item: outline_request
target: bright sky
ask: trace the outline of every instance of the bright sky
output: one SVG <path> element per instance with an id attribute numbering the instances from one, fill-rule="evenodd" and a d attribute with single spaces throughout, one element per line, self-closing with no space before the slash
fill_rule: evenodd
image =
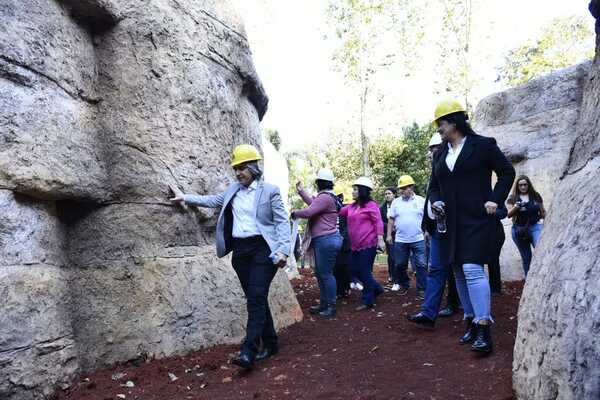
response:
<path id="1" fill-rule="evenodd" d="M 349 121 L 355 121 L 358 102 L 355 92 L 345 87 L 343 76 L 333 70 L 332 56 L 335 43 L 326 37 L 331 35 L 332 29 L 327 25 L 325 11 L 327 0 L 233 0 L 244 20 L 256 67 L 270 98 L 269 109 L 262 123 L 262 129 L 275 128 L 281 133 L 284 151 L 303 147 L 309 143 L 326 141 L 330 132 L 349 126 Z M 483 51 L 489 52 L 488 64 L 476 66 L 477 74 L 482 76 L 481 86 L 474 93 L 477 101 L 494 92 L 504 89 L 496 80 L 496 67 L 501 65 L 504 54 L 512 48 L 518 47 L 537 34 L 551 19 L 562 16 L 583 15 L 593 27 L 593 19 L 587 10 L 588 0 L 486 0 L 485 10 L 476 18 L 473 29 L 480 38 Z M 397 133 L 400 127 L 415 121 L 423 123 L 428 121 L 439 98 L 435 97 L 432 77 L 431 60 L 424 59 L 422 68 L 412 78 L 394 77 L 393 71 L 382 77 L 395 95 L 386 97 L 381 109 L 394 114 L 394 123 L 385 128 Z M 425 54 L 436 54 L 433 48 Z M 350 123 L 358 133 L 358 125 Z"/>

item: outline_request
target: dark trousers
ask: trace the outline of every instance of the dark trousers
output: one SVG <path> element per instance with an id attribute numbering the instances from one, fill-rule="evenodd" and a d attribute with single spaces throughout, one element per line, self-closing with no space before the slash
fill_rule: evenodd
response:
<path id="1" fill-rule="evenodd" d="M 395 264 L 394 257 L 394 246 L 395 245 L 386 243 L 387 262 L 388 268 L 388 277 L 392 280 L 393 280 Z"/>
<path id="2" fill-rule="evenodd" d="M 490 289 L 492 293 L 501 293 L 501 280 L 500 263 L 499 261 L 501 250 L 505 241 L 505 236 L 503 231 L 502 234 L 494 238 L 493 248 L 490 257 L 490 261 L 488 265 L 489 275 Z"/>
<path id="3" fill-rule="evenodd" d="M 350 258 L 350 251 L 341 250 L 338 254 L 335 265 L 333 273 L 336 281 L 337 291 L 337 296 L 345 296 L 350 289 L 350 264 L 349 266 Z"/>
<path id="4" fill-rule="evenodd" d="M 384 292 L 383 288 L 374 278 L 372 274 L 374 261 L 376 256 L 376 246 L 358 251 L 352 251 L 351 256 L 351 267 L 354 273 L 363 284 L 362 299 L 363 304 L 368 305 L 374 304 L 376 297 Z"/>
<path id="5" fill-rule="evenodd" d="M 456 285 L 456 282 L 453 270 L 453 268 L 449 268 L 447 282 L 448 291 L 447 296 L 447 306 L 456 309 L 458 309 L 460 302 Z"/>
<path id="6" fill-rule="evenodd" d="M 233 248 L 232 265 L 238 277 L 247 300 L 247 310 L 248 316 L 246 332 L 246 337 L 242 345 L 241 351 L 253 357 L 259 351 L 261 340 L 264 347 L 277 348 L 278 343 L 273 321 L 268 302 L 269 287 L 277 271 L 270 258 L 270 248 L 261 236 L 257 236 L 249 238 L 233 240 Z"/>

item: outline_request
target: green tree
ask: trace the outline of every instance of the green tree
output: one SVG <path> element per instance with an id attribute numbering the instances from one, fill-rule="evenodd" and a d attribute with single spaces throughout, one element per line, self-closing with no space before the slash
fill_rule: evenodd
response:
<path id="1" fill-rule="evenodd" d="M 498 80 L 504 82 L 513 87 L 523 84 L 534 78 L 547 74 L 558 69 L 567 67 L 594 57 L 594 33 L 585 19 L 579 16 L 570 16 L 554 19 L 544 28 L 539 36 L 523 45 L 509 51 L 502 66 L 498 68 Z"/>
<path id="2" fill-rule="evenodd" d="M 414 50 L 423 38 L 422 29 L 413 29 L 413 27 L 422 27 L 419 18 L 423 17 L 419 3 L 413 0 L 329 0 L 327 12 L 328 18 L 335 31 L 339 45 L 333 57 L 336 69 L 343 73 L 346 80 L 355 88 L 359 103 L 358 124 L 361 152 L 361 166 L 363 175 L 370 176 L 368 119 L 371 114 L 368 110 L 370 100 L 374 99 L 380 106 L 383 100 L 383 96 L 376 86 L 376 75 L 394 64 L 400 58 L 406 68 L 417 66 Z"/>
<path id="3" fill-rule="evenodd" d="M 435 130 L 431 125 L 420 126 L 413 122 L 412 126 L 404 127 L 402 139 L 398 139 L 388 135 L 382 136 L 373 141 L 371 148 L 371 156 L 373 175 L 376 185 L 375 198 L 379 201 L 383 201 L 383 193 L 386 187 L 395 187 L 400 176 L 406 174 L 411 175 L 415 181 L 416 192 L 421 195 L 425 195 L 430 173 L 430 163 L 427 158 L 428 143 Z"/>
<path id="4" fill-rule="evenodd" d="M 474 63 L 474 56 L 471 50 L 473 40 L 472 31 L 474 16 L 474 8 L 479 2 L 475 0 L 438 0 L 437 4 L 442 6 L 441 32 L 438 36 L 437 46 L 440 57 L 436 66 L 438 72 L 436 76 L 438 92 L 452 93 L 461 97 L 464 104 L 468 111 L 472 109 L 472 92 L 476 83 L 471 68 Z"/>

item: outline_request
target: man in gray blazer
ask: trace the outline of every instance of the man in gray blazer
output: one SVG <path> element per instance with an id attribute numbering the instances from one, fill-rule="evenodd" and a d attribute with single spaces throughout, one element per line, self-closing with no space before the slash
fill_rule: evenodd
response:
<path id="1" fill-rule="evenodd" d="M 246 336 L 239 355 L 231 360 L 232 363 L 248 370 L 252 369 L 254 362 L 270 357 L 278 352 L 278 344 L 277 337 L 268 303 L 269 287 L 277 271 L 277 267 L 284 267 L 291 248 L 291 238 L 289 220 L 278 187 L 261 180 L 262 172 L 257 162 L 262 159 L 256 148 L 250 145 L 241 145 L 234 148 L 232 165 L 238 182 L 231 184 L 224 193 L 204 196 L 180 193 L 177 188 L 171 188 L 176 196 L 170 200 L 175 203 L 221 209 L 217 225 L 216 240 L 217 256 L 222 257 L 232 252 L 232 265 L 237 274 L 247 299 L 248 318 Z M 262 340 L 262 351 L 259 347 Z"/>

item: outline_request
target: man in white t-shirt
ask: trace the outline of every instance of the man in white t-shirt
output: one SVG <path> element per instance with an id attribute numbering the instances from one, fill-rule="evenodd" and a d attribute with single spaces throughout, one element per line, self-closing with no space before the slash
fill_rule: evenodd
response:
<path id="1" fill-rule="evenodd" d="M 394 257 L 393 284 L 392 291 L 399 291 L 402 295 L 407 293 L 410 286 L 410 282 L 407 272 L 409 257 L 413 268 L 416 273 L 417 289 L 417 297 L 423 298 L 426 286 L 427 269 L 426 264 L 426 255 L 424 235 L 421 227 L 422 223 L 425 202 L 424 198 L 415 194 L 414 189 L 415 182 L 411 176 L 405 174 L 399 178 L 398 187 L 400 196 L 394 200 L 388 212 L 387 242 L 394 245 Z M 395 238 L 391 233 L 395 229 Z"/>

